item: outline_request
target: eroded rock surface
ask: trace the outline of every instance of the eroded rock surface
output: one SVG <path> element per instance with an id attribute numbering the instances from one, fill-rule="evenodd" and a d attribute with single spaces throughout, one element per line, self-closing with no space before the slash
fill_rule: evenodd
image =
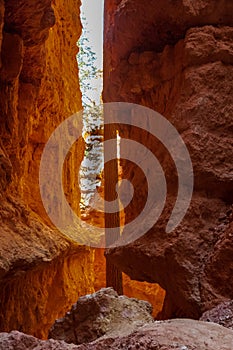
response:
<path id="1" fill-rule="evenodd" d="M 217 323 L 227 328 L 233 329 L 233 301 L 231 300 L 232 301 L 227 301 L 210 310 L 206 311 L 201 317 L 200 320 L 204 321 Z"/>
<path id="2" fill-rule="evenodd" d="M 123 273 L 123 294 L 130 298 L 134 298 L 147 301 L 153 306 L 153 310 L 152 315 L 156 318 L 162 309 L 165 296 L 165 291 L 157 284 L 150 283 L 146 282 L 140 282 L 135 280 L 131 280 L 130 277 Z M 94 263 L 95 273 L 95 281 L 94 286 L 96 291 L 102 288 L 106 288 L 106 260 L 104 256 L 104 249 L 95 249 L 95 259 Z"/>
<path id="3" fill-rule="evenodd" d="M 80 350 L 103 350 L 112 349 L 121 350 L 119 349 L 130 350 L 142 349 L 151 350 L 217 350 L 215 349 L 227 350 L 231 350 L 233 345 L 233 332 L 220 326 L 215 324 L 185 319 L 174 319 L 174 320 L 162 322 L 156 322 L 151 325 L 146 325 L 127 337 L 119 337 L 116 339 L 109 339 L 97 341 L 87 346 L 83 345 L 80 346 Z"/>
<path id="4" fill-rule="evenodd" d="M 0 333 L 0 349 L 3 350 L 31 350 L 35 349 L 40 350 L 69 350 L 78 349 L 78 346 L 65 343 L 66 342 L 61 342 L 53 340 L 43 341 L 36 338 L 17 331 L 13 331 L 10 333 Z"/>
<path id="5" fill-rule="evenodd" d="M 148 233 L 136 241 L 108 252 L 108 257 L 133 279 L 157 283 L 166 290 L 166 298 L 163 311 L 163 317 L 186 317 L 199 318 L 203 312 L 217 305 L 221 302 L 233 298 L 232 271 L 232 256 L 233 252 L 232 239 L 233 230 L 232 221 L 233 184 L 232 161 L 233 144 L 232 131 L 233 96 L 231 92 L 233 88 L 233 19 L 229 15 L 233 5 L 232 1 L 199 1 L 193 2 L 184 0 L 174 1 L 147 2 L 146 8 L 139 0 L 114 1 L 107 0 L 105 36 L 105 66 L 104 97 L 106 102 L 117 101 L 130 102 L 149 107 L 161 113 L 176 127 L 186 144 L 189 150 L 194 170 L 194 191 L 190 208 L 180 225 L 172 233 L 166 233 L 165 228 L 175 203 L 177 192 L 177 177 L 175 168 L 168 151 L 153 137 L 134 128 L 121 127 L 120 133 L 122 137 L 133 139 L 143 144 L 154 152 L 161 164 L 165 173 L 168 186 L 168 193 L 166 207 L 160 219 Z M 134 164 L 121 161 L 124 176 L 134 184 L 134 202 L 125 210 L 126 224 L 137 216 L 147 195 L 146 180 Z"/>
<path id="6" fill-rule="evenodd" d="M 78 345 L 68 344 L 64 342 L 54 340 L 42 341 L 18 332 L 4 333 L 0 333 L 0 350 L 24 350 L 28 349 L 43 350 L 48 349 L 67 350 L 71 349 L 84 350 L 135 350 L 139 349 L 154 350 L 219 350 L 232 350 L 233 344 L 233 331 L 216 324 L 186 319 L 175 319 L 170 321 L 158 322 L 145 326 L 126 336 L 119 334 L 114 340 L 112 337 L 102 338 L 89 344 Z"/>
<path id="7" fill-rule="evenodd" d="M 57 320 L 49 332 L 49 337 L 58 340 L 63 340 L 68 343 L 72 343 L 79 344 L 91 342 L 102 336 L 112 338 L 125 335 L 131 333 L 146 323 L 150 323 L 154 320 L 151 315 L 152 311 L 151 305 L 147 302 L 123 296 L 119 296 L 112 288 L 104 288 L 99 291 L 91 295 L 87 295 L 79 298 L 76 304 L 73 305 L 71 310 L 66 314 L 64 318 Z"/>
<path id="8" fill-rule="evenodd" d="M 41 154 L 48 139 L 56 127 L 65 119 L 81 109 L 81 95 L 78 78 L 78 69 L 76 59 L 77 47 L 76 43 L 81 33 L 80 12 L 80 2 L 75 0 L 68 3 L 56 2 L 56 4 L 50 0 L 23 1 L 4 1 L 0 0 L 0 49 L 1 53 L 0 72 L 0 244 L 0 331 L 16 329 L 41 337 L 47 337 L 48 330 L 56 318 L 64 314 L 77 297 L 93 291 L 93 280 L 92 265 L 94 256 L 90 249 L 79 246 L 63 236 L 52 227 L 43 207 L 39 190 L 39 169 Z M 74 209 L 78 212 L 79 192 L 76 181 L 76 171 L 82 159 L 83 153 L 83 145 L 81 141 L 76 143 L 66 160 L 65 167 L 69 168 L 69 174 L 64 180 L 64 187 L 69 201 L 75 198 Z"/>

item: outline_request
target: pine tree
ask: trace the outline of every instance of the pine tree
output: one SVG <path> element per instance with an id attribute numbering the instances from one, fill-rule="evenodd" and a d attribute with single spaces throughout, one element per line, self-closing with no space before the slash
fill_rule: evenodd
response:
<path id="1" fill-rule="evenodd" d="M 79 69 L 79 74 L 80 86 L 82 94 L 82 98 L 83 106 L 87 108 L 87 107 L 91 108 L 91 107 L 95 106 L 95 102 L 90 98 L 90 92 L 96 90 L 92 83 L 94 79 L 98 79 L 102 77 L 102 70 L 98 69 L 96 65 L 96 53 L 92 50 L 88 36 L 88 32 L 87 27 L 87 22 L 85 17 L 82 17 L 83 30 L 80 38 L 78 42 L 79 51 L 77 57 Z"/>

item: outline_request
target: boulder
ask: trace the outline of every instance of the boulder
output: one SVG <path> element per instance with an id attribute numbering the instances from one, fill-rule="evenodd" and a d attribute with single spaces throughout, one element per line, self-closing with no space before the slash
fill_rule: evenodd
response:
<path id="1" fill-rule="evenodd" d="M 135 332 L 127 336 L 120 336 L 115 339 L 103 339 L 87 345 L 82 345 L 77 349 L 82 350 L 106 350 L 110 349 L 114 350 L 118 350 L 122 349 L 127 350 L 135 350 L 139 349 L 154 350 L 219 350 L 232 350 L 233 346 L 233 332 L 230 330 L 218 325 L 211 323 L 197 321 L 189 319 L 173 319 L 175 320 L 163 321 L 158 321 L 150 325 L 146 325 Z"/>
<path id="2" fill-rule="evenodd" d="M 229 328 L 233 330 L 233 300 L 229 300 L 231 301 L 227 301 L 220 304 L 216 307 L 212 309 L 207 311 L 201 316 L 200 320 L 209 322 L 213 322 L 221 325 L 227 328 Z"/>
<path id="3" fill-rule="evenodd" d="M 111 288 L 104 288 L 93 294 L 84 296 L 79 298 L 76 304 L 74 304 L 69 312 L 63 318 L 56 320 L 49 333 L 49 337 L 58 340 L 63 340 L 69 343 L 81 344 L 90 342 L 102 336 L 110 337 L 112 338 L 130 334 L 131 333 L 146 323 L 152 323 L 153 319 L 151 315 L 152 311 L 152 307 L 148 302 L 126 297 L 127 296 L 120 296 Z"/>
<path id="4" fill-rule="evenodd" d="M 78 349 L 78 346 L 66 344 L 66 343 L 62 341 L 63 342 L 56 341 L 52 339 L 47 341 L 43 341 L 32 336 L 16 331 L 13 331 L 9 333 L 0 333 L 0 350 L 30 350 L 34 349 L 41 350 L 69 350 Z"/>
<path id="5" fill-rule="evenodd" d="M 43 341 L 16 331 L 9 333 L 0 333 L 0 350 L 67 350 L 123 350 L 135 350 L 139 349 L 152 350 L 216 350 L 232 350 L 233 346 L 233 331 L 216 324 L 188 319 L 176 319 L 167 321 L 159 321 L 146 325 L 127 335 L 121 334 L 114 338 L 105 336 L 100 339 L 88 344 L 76 345 L 72 344 L 68 344 L 63 341 L 58 341 L 51 339 L 47 341 Z"/>

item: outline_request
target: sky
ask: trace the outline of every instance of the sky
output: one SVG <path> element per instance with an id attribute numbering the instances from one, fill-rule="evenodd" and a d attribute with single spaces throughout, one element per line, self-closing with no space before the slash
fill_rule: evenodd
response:
<path id="1" fill-rule="evenodd" d="M 103 10 L 104 0 L 82 0 L 81 17 L 86 17 L 87 33 L 86 35 L 89 40 L 89 45 L 91 49 L 96 55 L 96 60 L 95 64 L 98 69 L 103 70 Z M 95 156 L 90 163 L 91 156 L 91 152 L 87 156 L 85 155 L 81 166 L 80 177 L 81 199 L 82 203 L 89 206 L 89 201 L 93 194 L 99 181 L 95 180 L 92 175 L 99 175 L 103 167 L 103 147 L 102 142 L 95 144 L 93 151 Z M 102 84 L 103 86 L 102 78 L 97 80 L 93 79 L 90 82 L 94 89 L 88 92 L 88 97 L 98 105 L 101 101 L 100 98 L 102 91 Z M 100 120 L 94 120 L 91 114 L 86 115 L 91 118 L 90 125 L 96 124 L 96 126 L 99 126 Z M 88 118 L 83 121 L 85 121 L 84 126 L 88 127 L 89 120 Z M 94 144 L 93 139 L 92 142 Z"/>
<path id="2" fill-rule="evenodd" d="M 102 69 L 103 61 L 103 11 L 104 0 L 82 0 L 82 5 L 81 10 L 87 20 L 87 29 L 89 32 L 88 36 L 92 50 L 96 53 L 97 57 L 96 66 L 97 64 L 98 68 Z"/>

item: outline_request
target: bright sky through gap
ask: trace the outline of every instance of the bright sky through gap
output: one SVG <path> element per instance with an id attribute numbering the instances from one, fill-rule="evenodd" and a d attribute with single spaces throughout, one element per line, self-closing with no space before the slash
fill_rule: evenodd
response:
<path id="1" fill-rule="evenodd" d="M 96 53 L 97 59 L 96 64 L 98 68 L 98 69 L 102 69 L 103 65 L 103 12 L 104 0 L 83 0 L 82 2 L 82 6 L 81 10 L 83 15 L 86 17 L 87 21 L 87 30 L 89 31 L 88 36 L 92 50 Z"/>

